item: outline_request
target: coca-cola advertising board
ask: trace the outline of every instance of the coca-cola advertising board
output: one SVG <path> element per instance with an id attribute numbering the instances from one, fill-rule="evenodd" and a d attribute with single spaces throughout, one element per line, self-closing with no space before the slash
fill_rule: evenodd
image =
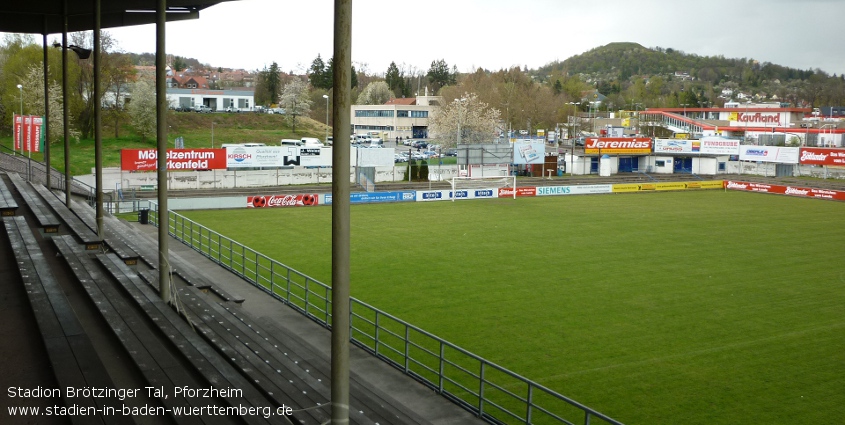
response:
<path id="1" fill-rule="evenodd" d="M 800 164 L 811 165 L 844 166 L 845 166 L 845 149 L 819 148 L 801 148 L 799 160 Z"/>
<path id="2" fill-rule="evenodd" d="M 167 149 L 167 171 L 226 169 L 226 149 Z M 121 171 L 153 171 L 157 169 L 158 152 L 154 149 L 122 149 L 121 154 Z"/>
<path id="3" fill-rule="evenodd" d="M 726 189 L 733 190 L 757 192 L 778 194 L 794 196 L 838 200 L 845 201 L 845 191 L 830 190 L 778 185 L 751 182 L 735 181 L 726 181 L 725 184 Z"/>
<path id="4" fill-rule="evenodd" d="M 652 151 L 652 140 L 648 138 L 614 137 L 605 137 L 603 138 L 587 138 L 585 142 L 585 154 L 650 154 Z"/>
<path id="5" fill-rule="evenodd" d="M 314 206 L 319 204 L 319 194 L 301 194 L 289 195 L 272 195 L 248 196 L 246 202 L 246 208 L 291 207 Z"/>

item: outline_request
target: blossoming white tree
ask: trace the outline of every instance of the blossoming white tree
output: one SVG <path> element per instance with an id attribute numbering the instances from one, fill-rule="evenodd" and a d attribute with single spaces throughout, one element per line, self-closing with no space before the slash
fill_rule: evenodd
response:
<path id="1" fill-rule="evenodd" d="M 463 97 L 457 99 L 433 112 L 429 121 L 429 129 L 435 139 L 445 147 L 461 144 L 474 144 L 491 142 L 496 136 L 496 128 L 500 118 L 500 111 L 479 100 L 475 93 L 466 93 Z"/>
<path id="2" fill-rule="evenodd" d="M 285 110 L 286 118 L 292 125 L 292 129 L 295 134 L 296 127 L 296 116 L 309 115 L 312 102 L 309 97 L 309 92 L 307 83 L 299 78 L 294 78 L 284 86 L 280 99 L 280 104 Z"/>

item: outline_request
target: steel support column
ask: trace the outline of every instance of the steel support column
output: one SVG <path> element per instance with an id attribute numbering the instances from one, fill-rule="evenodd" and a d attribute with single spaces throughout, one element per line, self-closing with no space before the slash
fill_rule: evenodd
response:
<path id="1" fill-rule="evenodd" d="M 349 141 L 351 120 L 350 114 L 351 102 L 351 38 L 352 0 L 334 0 L 334 52 L 333 87 L 334 97 L 333 114 L 335 118 L 333 129 L 334 140 L 338 142 L 333 149 L 332 198 L 332 301 L 331 372 L 331 424 L 336 425 L 345 425 L 349 423 L 349 360 L 350 338 L 350 161 L 350 145 Z"/>

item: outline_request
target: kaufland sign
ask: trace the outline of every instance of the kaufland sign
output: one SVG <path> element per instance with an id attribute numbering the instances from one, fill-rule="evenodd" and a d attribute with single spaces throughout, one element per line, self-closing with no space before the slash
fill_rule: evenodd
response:
<path id="1" fill-rule="evenodd" d="M 742 112 L 736 112 L 734 118 L 734 113 L 731 114 L 730 119 L 732 125 L 737 126 L 783 126 L 783 121 L 780 113 L 764 113 L 756 112 L 752 113 Z"/>

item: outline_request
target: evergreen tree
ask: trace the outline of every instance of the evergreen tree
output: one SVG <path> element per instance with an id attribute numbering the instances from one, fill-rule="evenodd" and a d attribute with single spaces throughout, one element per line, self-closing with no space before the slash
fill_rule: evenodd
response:
<path id="1" fill-rule="evenodd" d="M 327 89 L 331 87 L 331 59 L 330 59 L 328 68 L 326 65 L 319 54 L 313 61 L 308 74 L 309 81 L 312 87 Z"/>

